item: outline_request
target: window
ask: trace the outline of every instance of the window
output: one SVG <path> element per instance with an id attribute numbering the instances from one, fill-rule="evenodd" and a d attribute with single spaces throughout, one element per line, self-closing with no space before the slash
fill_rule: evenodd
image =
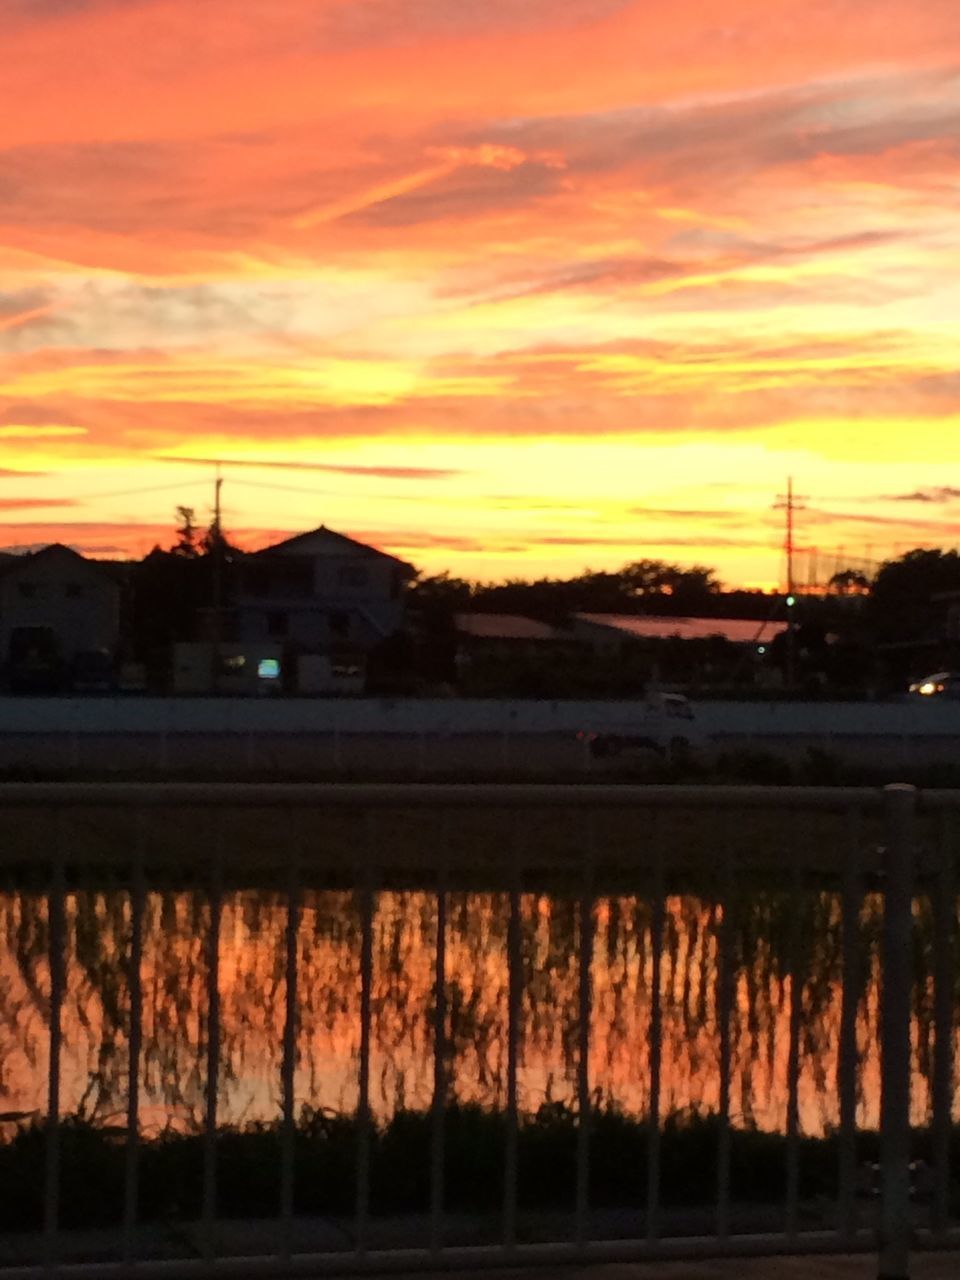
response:
<path id="1" fill-rule="evenodd" d="M 289 621 L 288 614 L 283 611 L 273 611 L 266 614 L 267 633 L 273 637 L 283 637 L 287 636 L 289 627 Z"/>
<path id="2" fill-rule="evenodd" d="M 340 568 L 338 574 L 338 585 L 349 587 L 359 587 L 366 586 L 368 581 L 368 573 L 366 568 L 356 565 L 345 565 Z"/>

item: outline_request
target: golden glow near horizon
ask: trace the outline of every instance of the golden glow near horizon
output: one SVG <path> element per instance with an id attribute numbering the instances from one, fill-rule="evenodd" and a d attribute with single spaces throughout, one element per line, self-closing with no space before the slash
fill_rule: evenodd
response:
<path id="1" fill-rule="evenodd" d="M 425 569 L 482 579 L 616 567 L 641 556 L 712 565 L 727 584 L 772 584 L 781 576 L 781 516 L 772 506 L 789 473 L 807 499 L 796 537 L 826 560 L 891 555 L 915 545 L 955 545 L 960 535 L 960 228 L 957 211 L 960 11 L 953 1 L 708 0 L 695 11 L 660 0 L 493 0 L 471 7 L 454 0 L 204 0 L 82 0 L 48 7 L 13 0 L 5 14 L 5 99 L 0 124 L 0 547 L 26 547 L 58 538 L 96 555 L 138 554 L 171 542 L 177 503 L 209 512 L 214 459 L 224 459 L 226 525 L 245 546 L 324 523 L 391 549 Z"/>

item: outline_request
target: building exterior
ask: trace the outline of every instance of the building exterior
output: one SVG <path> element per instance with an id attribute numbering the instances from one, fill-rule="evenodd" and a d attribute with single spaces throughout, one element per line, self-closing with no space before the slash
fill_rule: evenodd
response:
<path id="1" fill-rule="evenodd" d="M 288 668 L 294 670 L 302 657 L 321 656 L 329 658 L 333 672 L 355 682 L 372 650 L 405 627 L 405 586 L 416 575 L 412 565 L 373 547 L 322 526 L 314 530 L 291 538 L 244 557 L 239 566 L 234 612 L 236 638 L 244 644 L 276 643 L 282 647 Z"/>
<path id="2" fill-rule="evenodd" d="M 457 612 L 453 617 L 456 679 L 460 692 L 470 696 L 510 695 L 528 697 L 551 696 L 555 690 L 576 692 L 574 672 L 581 672 L 585 660 L 590 657 L 589 645 L 573 636 L 570 631 L 526 616 L 509 614 Z"/>
<path id="3" fill-rule="evenodd" d="M 282 655 L 280 646 L 271 644 L 243 645 L 227 641 L 219 642 L 175 642 L 172 655 L 172 689 L 175 694 L 204 694 L 211 693 L 244 696 L 263 696 L 279 692 Z"/>
<path id="4" fill-rule="evenodd" d="M 53 544 L 35 553 L 6 559 L 0 567 L 0 658 L 10 679 L 16 685 L 18 673 L 31 668 L 46 679 L 69 671 L 81 655 L 107 654 L 112 663 L 117 651 L 120 623 L 120 586 L 115 576 L 105 568 L 61 544 Z"/>
<path id="5" fill-rule="evenodd" d="M 548 647 L 578 647 L 570 633 L 537 620 L 519 615 L 472 613 L 461 612 L 453 616 L 459 652 L 482 653 L 498 656 L 507 656 L 519 653 L 537 653 Z"/>
<path id="6" fill-rule="evenodd" d="M 673 639 L 700 640 L 719 638 L 730 644 L 747 646 L 767 645 L 787 628 L 784 621 L 719 618 L 702 618 L 584 613 L 576 613 L 573 620 L 574 635 L 590 643 L 599 652 L 618 652 L 624 643 Z"/>

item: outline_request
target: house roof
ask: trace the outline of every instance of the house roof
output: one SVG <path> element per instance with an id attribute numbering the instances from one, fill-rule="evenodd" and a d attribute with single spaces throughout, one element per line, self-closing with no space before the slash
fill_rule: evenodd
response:
<path id="1" fill-rule="evenodd" d="M 477 639 L 540 640 L 546 641 L 570 638 L 569 633 L 562 632 L 544 623 L 520 615 L 498 614 L 458 613 L 454 615 L 455 629 L 460 633 Z"/>
<path id="2" fill-rule="evenodd" d="M 786 623 L 781 621 L 717 618 L 697 618 L 585 613 L 577 613 L 575 618 L 592 626 L 608 629 L 632 638 L 645 639 L 661 639 L 677 637 L 685 639 L 701 639 L 718 636 L 736 644 L 768 642 L 786 629 Z"/>
<path id="3" fill-rule="evenodd" d="M 39 561 L 49 558 L 54 555 L 64 556 L 77 562 L 85 571 L 93 572 L 106 578 L 115 583 L 115 575 L 111 573 L 104 563 L 89 559 L 65 544 L 52 543 L 36 551 L 19 554 L 4 554 L 0 560 L 0 576 L 12 576 L 29 566 L 35 565 Z"/>
<path id="4" fill-rule="evenodd" d="M 315 529 L 288 538 L 252 553 L 256 557 L 276 554 L 313 556 L 327 554 L 331 555 L 354 554 L 391 561 L 412 577 L 417 572 L 409 563 L 366 543 L 320 525 Z"/>

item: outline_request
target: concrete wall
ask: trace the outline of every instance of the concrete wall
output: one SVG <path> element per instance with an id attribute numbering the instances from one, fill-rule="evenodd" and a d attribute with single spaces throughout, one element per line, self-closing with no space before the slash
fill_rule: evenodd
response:
<path id="1" fill-rule="evenodd" d="M 0 698 L 0 733 L 276 733 L 281 734 L 352 733 L 573 733 L 592 724 L 625 720 L 634 705 L 628 702 L 452 699 L 158 698 L 124 697 Z M 707 702 L 696 705 L 697 721 L 707 735 L 721 739 L 729 736 L 757 738 L 874 736 L 956 738 L 960 746 L 960 702 L 903 702 L 881 703 L 774 703 Z"/>
<path id="2" fill-rule="evenodd" d="M 630 703 L 338 699 L 90 698 L 0 698 L 0 769 L 113 774 L 219 772 L 229 777 L 249 773 L 310 778 L 331 776 L 416 778 L 487 775 L 548 778 L 581 774 L 605 778 L 631 759 L 595 759 L 576 733 L 579 728 L 627 716 Z M 708 738 L 703 754 L 754 749 L 800 765 L 814 746 L 847 762 L 885 769 L 895 778 L 898 768 L 960 760 L 960 705 L 886 705 L 796 704 L 779 707 L 731 703 L 703 706 L 701 719 Z"/>

